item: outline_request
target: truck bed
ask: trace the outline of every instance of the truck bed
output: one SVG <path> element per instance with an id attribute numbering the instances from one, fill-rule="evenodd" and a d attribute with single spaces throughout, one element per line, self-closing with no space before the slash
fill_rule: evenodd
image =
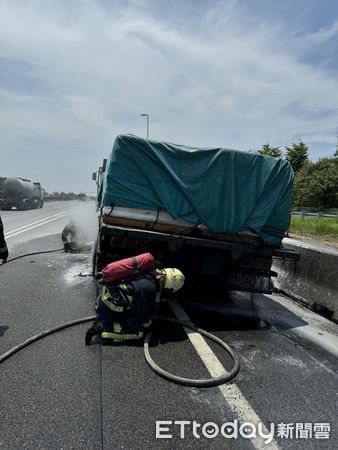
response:
<path id="1" fill-rule="evenodd" d="M 102 210 L 102 221 L 104 224 L 155 231 L 171 234 L 177 234 L 185 236 L 199 237 L 216 240 L 249 244 L 256 246 L 260 246 L 264 245 L 263 240 L 256 234 L 248 230 L 237 233 L 216 233 L 209 231 L 208 227 L 202 222 L 197 225 L 194 225 L 183 219 L 174 219 L 169 213 L 157 211 L 132 208 L 114 207 L 104 207 Z"/>

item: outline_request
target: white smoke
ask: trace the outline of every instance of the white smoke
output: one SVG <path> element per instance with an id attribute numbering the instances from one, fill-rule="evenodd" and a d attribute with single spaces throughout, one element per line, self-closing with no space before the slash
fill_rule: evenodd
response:
<path id="1" fill-rule="evenodd" d="M 93 244 L 96 238 L 98 231 L 98 213 L 96 209 L 96 205 L 94 201 L 79 201 L 75 203 L 69 216 L 70 217 L 69 224 L 75 228 L 77 234 L 77 238 L 81 244 L 87 244 L 85 245 Z"/>

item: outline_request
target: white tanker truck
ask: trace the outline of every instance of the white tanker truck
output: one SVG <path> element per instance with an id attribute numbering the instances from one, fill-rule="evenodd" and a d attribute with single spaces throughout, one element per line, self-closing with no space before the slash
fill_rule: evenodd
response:
<path id="1" fill-rule="evenodd" d="M 2 187 L 2 198 L 0 198 L 0 208 L 3 210 L 9 210 L 15 207 L 19 210 L 25 210 L 29 209 L 42 208 L 44 203 L 44 190 L 39 182 L 35 182 L 22 178 L 9 177 L 4 180 Z"/>

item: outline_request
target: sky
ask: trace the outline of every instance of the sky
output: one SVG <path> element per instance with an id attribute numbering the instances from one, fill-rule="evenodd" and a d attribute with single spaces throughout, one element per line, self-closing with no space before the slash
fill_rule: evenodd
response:
<path id="1" fill-rule="evenodd" d="M 116 136 L 124 132 L 146 137 L 146 119 L 141 113 L 149 113 L 149 135 L 151 139 L 201 147 L 219 147 L 256 151 L 266 143 L 283 148 L 302 139 L 309 147 L 310 160 L 314 161 L 334 154 L 337 143 L 338 115 L 338 2 L 334 0 L 29 0 L 0 0 L 0 176 L 18 176 L 40 181 L 47 191 L 94 192 L 96 187 L 90 176 L 109 154 Z"/>

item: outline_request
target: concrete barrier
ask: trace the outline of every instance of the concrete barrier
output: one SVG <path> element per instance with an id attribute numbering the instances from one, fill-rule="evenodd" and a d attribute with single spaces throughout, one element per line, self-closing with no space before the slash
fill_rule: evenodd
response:
<path id="1" fill-rule="evenodd" d="M 338 322 L 338 249 L 326 245 L 311 241 L 304 241 L 286 237 L 283 241 L 283 246 L 294 250 L 300 254 L 300 261 L 295 264 L 293 263 L 275 259 L 273 265 L 272 269 L 278 273 L 278 277 L 274 281 L 275 287 L 280 291 L 302 302 L 315 311 L 319 311 L 324 310 L 333 321 Z"/>

